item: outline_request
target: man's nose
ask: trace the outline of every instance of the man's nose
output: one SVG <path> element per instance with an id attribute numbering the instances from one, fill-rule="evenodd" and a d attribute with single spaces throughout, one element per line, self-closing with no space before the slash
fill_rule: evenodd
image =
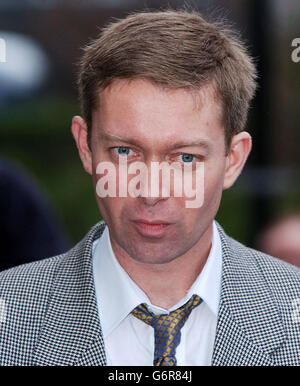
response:
<path id="1" fill-rule="evenodd" d="M 149 206 L 155 206 L 158 202 L 163 201 L 165 201 L 169 198 L 167 197 L 139 197 L 139 199 L 141 199 L 144 205 Z"/>
<path id="2" fill-rule="evenodd" d="M 146 165 L 147 171 L 143 177 L 143 181 L 140 198 L 145 205 L 150 206 L 154 206 L 161 201 L 165 201 L 169 198 L 170 194 L 170 188 L 164 184 L 161 172 L 157 174 L 155 172 L 152 180 L 152 168 L 154 164 L 159 164 L 162 160 L 152 158 Z"/>

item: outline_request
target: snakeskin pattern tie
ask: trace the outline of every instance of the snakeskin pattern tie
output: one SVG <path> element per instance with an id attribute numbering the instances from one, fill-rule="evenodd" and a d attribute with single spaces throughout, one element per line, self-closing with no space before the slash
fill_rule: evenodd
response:
<path id="1" fill-rule="evenodd" d="M 181 336 L 181 329 L 190 315 L 191 311 L 201 303 L 202 299 L 197 295 L 193 295 L 188 302 L 181 307 L 167 314 L 160 315 L 156 315 L 149 311 L 145 303 L 141 304 L 134 309 L 131 313 L 136 317 L 154 328 L 155 341 L 154 360 L 153 362 L 154 366 L 177 366 L 176 356 L 175 358 L 176 349 L 180 342 Z"/>

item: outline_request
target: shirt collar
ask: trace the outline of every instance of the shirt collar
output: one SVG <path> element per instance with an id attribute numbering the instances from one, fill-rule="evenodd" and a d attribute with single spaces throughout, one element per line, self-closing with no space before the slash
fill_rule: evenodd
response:
<path id="1" fill-rule="evenodd" d="M 221 289 L 222 263 L 222 248 L 220 235 L 215 222 L 213 222 L 213 227 L 212 244 L 209 255 L 205 264 L 201 272 L 193 284 L 188 292 L 187 297 L 187 301 L 194 293 L 200 296 L 217 318 Z"/>
<path id="2" fill-rule="evenodd" d="M 95 287 L 100 319 L 104 338 L 108 336 L 136 306 L 142 303 L 148 304 L 150 310 L 158 314 L 167 312 L 165 309 L 152 305 L 148 297 L 135 283 L 117 261 L 111 246 L 108 227 L 106 226 L 105 230 L 100 238 L 94 242 L 93 249 L 93 268 Z M 217 316 L 219 304 L 221 285 L 222 257 L 221 240 L 215 222 L 213 224 L 213 231 L 212 244 L 208 258 L 204 267 L 184 298 L 170 309 L 169 311 L 176 309 L 188 301 L 193 294 L 200 296 L 212 312 Z"/>

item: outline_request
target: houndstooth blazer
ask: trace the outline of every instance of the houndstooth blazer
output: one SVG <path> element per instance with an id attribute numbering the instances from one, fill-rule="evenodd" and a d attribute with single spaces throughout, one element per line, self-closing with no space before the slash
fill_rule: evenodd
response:
<path id="1" fill-rule="evenodd" d="M 106 365 L 105 353 L 94 288 L 91 257 L 93 241 L 101 236 L 106 224 L 102 222 L 95 225 L 80 243 L 67 253 L 44 260 L 20 266 L 0 273 L 0 365 Z M 213 354 L 212 365 L 300 365 L 300 312 L 296 307 L 300 308 L 300 270 L 279 260 L 246 247 L 226 235 L 222 228 L 218 225 L 222 243 L 223 264 L 221 296 Z"/>

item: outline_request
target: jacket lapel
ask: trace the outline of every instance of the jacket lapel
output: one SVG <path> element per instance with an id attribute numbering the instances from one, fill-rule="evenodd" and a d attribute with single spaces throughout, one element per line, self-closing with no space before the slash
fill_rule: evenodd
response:
<path id="1" fill-rule="evenodd" d="M 101 223 L 94 226 L 82 241 L 69 251 L 61 261 L 57 270 L 53 284 L 53 290 L 45 317 L 41 334 L 34 353 L 34 365 L 106 365 L 106 360 L 103 339 L 99 319 L 95 293 L 92 269 L 92 245 L 94 240 L 100 237 L 105 227 L 105 223 Z"/>
<path id="2" fill-rule="evenodd" d="M 285 333 L 275 301 L 259 266 L 259 254 L 254 258 L 254 252 L 227 236 L 218 224 L 222 245 L 223 264 L 222 273 L 222 281 L 220 305 L 217 325 L 217 329 L 212 360 L 212 365 L 273 365 L 272 354 L 283 342 L 285 338 Z"/>

